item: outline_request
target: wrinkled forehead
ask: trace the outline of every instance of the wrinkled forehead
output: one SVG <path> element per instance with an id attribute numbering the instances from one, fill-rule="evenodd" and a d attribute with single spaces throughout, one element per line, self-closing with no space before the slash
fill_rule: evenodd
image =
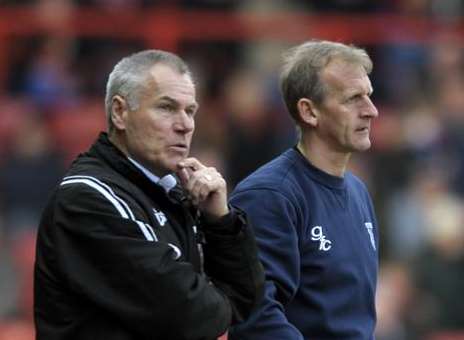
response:
<path id="1" fill-rule="evenodd" d="M 195 86 L 191 77 L 188 73 L 180 73 L 170 66 L 162 64 L 157 64 L 150 69 L 150 74 L 151 76 L 148 85 L 150 95 L 158 98 L 165 97 L 169 97 L 186 105 L 189 105 L 196 102 L 196 95 Z"/>

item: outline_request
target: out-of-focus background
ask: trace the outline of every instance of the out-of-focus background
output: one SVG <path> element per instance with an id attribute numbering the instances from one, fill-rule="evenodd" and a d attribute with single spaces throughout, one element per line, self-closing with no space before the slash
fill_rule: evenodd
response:
<path id="1" fill-rule="evenodd" d="M 106 79 L 114 64 L 123 56 L 142 49 L 159 48 L 179 53 L 192 66 L 198 85 L 200 109 L 192 154 L 221 170 L 231 187 L 257 167 L 295 143 L 295 131 L 281 100 L 277 82 L 281 54 L 286 48 L 312 38 L 330 39 L 365 47 L 374 59 L 374 100 L 381 113 L 372 130 L 373 147 L 369 152 L 354 156 L 351 169 L 366 181 L 375 201 L 381 230 L 377 340 L 455 340 L 464 338 L 464 136 L 464 1 L 460 0 L 177 0 L 168 1 L 128 0 L 0 0 L 0 340 L 33 340 L 32 307 L 32 273 L 36 231 L 41 210 L 52 187 L 57 183 L 72 159 L 87 148 L 100 130 L 105 128 L 103 101 Z"/>

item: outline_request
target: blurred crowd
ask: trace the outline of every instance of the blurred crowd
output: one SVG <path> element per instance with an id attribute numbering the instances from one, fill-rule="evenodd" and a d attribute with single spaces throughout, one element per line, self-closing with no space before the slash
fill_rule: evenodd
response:
<path id="1" fill-rule="evenodd" d="M 381 36 L 376 44 L 366 46 L 374 61 L 374 101 L 381 112 L 372 130 L 373 148 L 368 152 L 355 157 L 351 170 L 367 182 L 374 199 L 381 228 L 381 263 L 378 292 L 378 340 L 464 340 L 464 299 L 461 295 L 464 279 L 464 38 L 438 31 L 431 43 L 420 43 L 413 40 L 402 44 L 384 43 Z M 51 188 L 57 184 L 72 159 L 89 146 L 99 131 L 105 129 L 104 106 L 103 102 L 106 78 L 115 62 L 131 52 L 155 47 L 138 40 L 55 34 L 51 33 L 19 37 L 6 53 L 6 73 L 0 86 L 0 201 L 0 340 L 32 340 L 32 271 L 36 228 L 43 205 Z M 177 52 L 192 66 L 197 84 L 200 107 L 192 154 L 222 171 L 231 188 L 248 174 L 283 150 L 295 144 L 296 136 L 292 122 L 285 110 L 278 88 L 278 72 L 281 52 L 291 44 L 285 41 L 229 41 L 179 41 Z M 352 0 L 312 1 L 285 1 L 179 0 L 175 1 L 121 0 L 0 0 L 0 9 L 21 5 L 34 7 L 52 21 L 82 5 L 92 8 L 132 10 L 168 4 L 177 8 L 241 11 L 278 10 L 314 13 L 397 13 L 456 23 L 464 21 L 464 2 L 457 0 L 407 0 L 385 1 Z M 384 35 L 403 35 L 407 40 L 408 34 L 389 26 Z"/>

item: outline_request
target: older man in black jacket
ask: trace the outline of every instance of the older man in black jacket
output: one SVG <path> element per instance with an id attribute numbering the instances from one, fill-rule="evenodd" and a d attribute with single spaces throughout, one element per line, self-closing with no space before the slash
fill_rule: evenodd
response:
<path id="1" fill-rule="evenodd" d="M 214 339 L 224 333 L 232 323 L 245 319 L 261 297 L 264 277 L 262 268 L 257 258 L 255 242 L 244 213 L 227 205 L 226 183 L 217 171 L 188 156 L 194 125 L 194 117 L 198 107 L 195 97 L 195 88 L 188 68 L 178 56 L 163 51 L 147 50 L 124 58 L 115 67 L 108 80 L 106 98 L 108 133 L 102 133 L 89 151 L 78 157 L 52 196 L 43 215 L 38 236 L 35 272 L 35 321 L 38 340 L 103 339 L 107 340 L 146 339 Z"/>

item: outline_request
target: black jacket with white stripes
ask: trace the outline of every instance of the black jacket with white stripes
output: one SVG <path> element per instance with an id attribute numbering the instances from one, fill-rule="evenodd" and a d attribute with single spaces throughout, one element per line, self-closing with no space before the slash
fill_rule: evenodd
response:
<path id="1" fill-rule="evenodd" d="M 53 193 L 43 214 L 38 234 L 34 284 L 34 313 L 38 340 L 103 339 L 107 340 L 146 339 L 214 339 L 221 334 L 233 323 L 247 317 L 262 295 L 264 275 L 257 257 L 254 238 L 243 213 L 235 209 L 215 225 L 206 225 L 182 196 L 175 198 L 168 197 L 163 188 L 153 183 L 128 160 L 102 133 L 90 150 L 76 159 L 65 178 Z"/>

